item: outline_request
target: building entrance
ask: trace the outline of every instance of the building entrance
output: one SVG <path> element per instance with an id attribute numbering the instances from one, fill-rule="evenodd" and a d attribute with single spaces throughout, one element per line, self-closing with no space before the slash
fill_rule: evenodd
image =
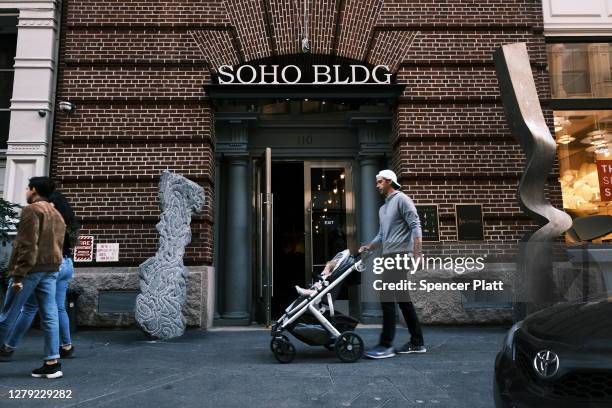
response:
<path id="1" fill-rule="evenodd" d="M 336 253 L 373 237 L 378 229 L 377 213 L 380 199 L 373 182 L 376 172 L 388 164 L 392 116 L 389 103 L 374 101 L 357 103 L 304 98 L 300 100 L 282 100 L 251 103 L 218 102 L 215 117 L 216 150 L 215 191 L 215 217 L 216 325 L 270 324 L 296 296 L 295 285 L 309 285 Z M 336 307 L 341 311 L 359 318 L 368 317 L 370 300 L 359 298 L 359 287 L 340 292 Z"/>
<path id="2" fill-rule="evenodd" d="M 282 310 L 296 297 L 295 286 L 310 285 L 324 269 L 326 263 L 338 252 L 355 245 L 354 207 L 352 165 L 350 161 L 333 160 L 315 161 L 282 160 L 276 161 L 270 156 L 272 150 L 267 148 L 264 157 L 256 163 L 256 177 L 259 182 L 255 184 L 257 200 L 257 224 L 258 228 L 256 266 L 256 317 L 262 323 L 267 324 L 282 314 Z M 348 309 L 349 293 L 345 287 L 340 293 L 338 303 Z M 271 185 L 266 186 L 268 177 Z M 269 165 L 269 174 L 265 174 Z"/>

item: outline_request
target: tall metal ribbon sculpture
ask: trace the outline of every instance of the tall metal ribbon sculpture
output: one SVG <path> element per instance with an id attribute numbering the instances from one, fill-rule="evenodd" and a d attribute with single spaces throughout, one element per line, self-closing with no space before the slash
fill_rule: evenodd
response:
<path id="1" fill-rule="evenodd" d="M 515 305 L 515 318 L 519 319 L 548 305 L 555 300 L 555 288 L 553 282 L 552 241 L 571 227 L 572 221 L 568 214 L 552 206 L 545 196 L 545 187 L 547 178 L 552 168 L 556 152 L 556 143 L 546 123 L 541 107 L 532 73 L 527 49 L 525 43 L 518 43 L 503 46 L 495 51 L 494 57 L 498 80 L 506 116 L 512 134 L 518 141 L 526 156 L 525 168 L 518 187 L 518 200 L 522 210 L 543 227 L 524 237 L 521 243 L 517 263 L 517 270 L 519 287 L 515 287 L 515 298 L 521 302 Z"/>
<path id="2" fill-rule="evenodd" d="M 160 180 L 159 194 L 161 214 L 160 221 L 156 226 L 160 236 L 159 245 L 156 255 L 141 264 L 139 274 L 141 291 L 136 300 L 136 321 L 147 334 L 155 338 L 166 339 L 181 336 L 185 329 L 185 319 L 182 313 L 182 308 L 186 300 L 186 279 L 188 271 L 183 262 L 185 248 L 191 241 L 190 225 L 192 212 L 201 212 L 204 202 L 203 188 L 192 181 L 168 171 L 164 171 Z"/>

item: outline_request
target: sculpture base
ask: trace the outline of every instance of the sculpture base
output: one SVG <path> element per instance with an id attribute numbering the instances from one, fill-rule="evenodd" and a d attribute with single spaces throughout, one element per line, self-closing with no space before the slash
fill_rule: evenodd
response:
<path id="1" fill-rule="evenodd" d="M 77 302 L 78 314 L 78 323 L 80 327 L 112 328 L 131 327 L 136 325 L 134 317 L 135 299 L 139 290 L 138 267 L 76 267 L 74 277 L 71 286 L 80 288 L 81 292 Z M 213 313 L 211 300 L 214 299 L 214 268 L 209 266 L 188 266 L 189 273 L 187 279 L 187 297 L 183 312 L 188 327 L 206 328 L 211 326 Z"/>

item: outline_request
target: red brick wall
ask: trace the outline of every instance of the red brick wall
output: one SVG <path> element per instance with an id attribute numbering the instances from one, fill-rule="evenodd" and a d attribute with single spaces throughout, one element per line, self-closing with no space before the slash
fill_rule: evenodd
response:
<path id="1" fill-rule="evenodd" d="M 211 69 L 222 64 L 235 64 L 257 58 L 300 52 L 303 3 L 286 0 L 143 1 L 137 0 L 67 0 L 64 5 L 58 100 L 69 99 L 79 107 L 72 116 L 57 115 L 51 171 L 75 205 L 86 232 L 96 236 L 99 242 L 121 242 L 121 264 L 134 265 L 153 255 L 156 245 L 157 185 L 161 171 L 167 168 L 185 175 L 205 187 L 207 203 L 204 213 L 193 218 L 193 240 L 187 251 L 187 264 L 212 264 L 214 137 L 211 106 L 201 87 L 210 81 Z M 493 253 L 534 228 L 532 222 L 521 214 L 515 196 L 522 165 L 522 153 L 506 127 L 491 52 L 503 43 L 527 42 L 538 89 L 548 121 L 553 117 L 547 105 L 550 94 L 547 72 L 540 0 L 460 0 L 446 3 L 435 0 L 319 0 L 310 3 L 310 40 L 313 53 L 332 54 L 391 66 L 407 89 L 398 102 L 393 133 L 393 163 L 407 192 L 419 203 L 439 203 L 441 216 L 441 238 L 447 253 L 476 247 L 470 244 L 456 242 L 454 203 L 473 202 L 483 203 L 486 243 L 476 244 L 484 251 Z M 561 193 L 554 173 L 550 179 L 549 195 L 554 204 L 560 205 Z"/>

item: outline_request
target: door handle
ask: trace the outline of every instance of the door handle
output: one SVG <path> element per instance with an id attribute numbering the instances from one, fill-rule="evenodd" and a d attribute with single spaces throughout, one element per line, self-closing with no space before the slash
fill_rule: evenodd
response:
<path id="1" fill-rule="evenodd" d="M 257 245 L 258 253 L 258 272 L 259 294 L 259 298 L 264 297 L 264 293 L 263 270 L 264 263 L 263 262 L 263 254 L 264 250 L 263 245 L 263 201 L 264 201 L 262 192 L 260 193 L 258 198 L 259 202 L 258 209 L 258 241 Z"/>
<path id="2" fill-rule="evenodd" d="M 273 201 L 273 195 L 271 192 L 268 199 L 269 203 L 268 204 L 270 208 L 270 218 L 268 221 L 268 225 L 272 225 L 268 239 L 269 251 L 268 255 L 269 259 L 269 265 L 270 265 L 269 269 L 271 290 L 271 297 L 275 296 L 274 295 L 274 266 L 273 259 L 274 261 L 273 255 L 274 251 L 273 246 L 273 218 L 274 214 Z"/>

